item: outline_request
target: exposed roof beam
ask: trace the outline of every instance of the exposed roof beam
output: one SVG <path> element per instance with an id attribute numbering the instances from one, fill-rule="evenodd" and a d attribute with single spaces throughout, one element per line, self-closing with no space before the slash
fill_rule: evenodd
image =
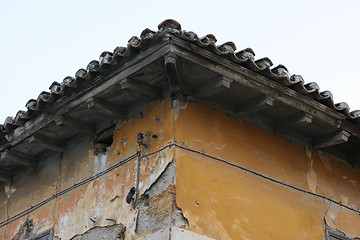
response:
<path id="1" fill-rule="evenodd" d="M 268 95 L 264 95 L 266 96 L 262 96 L 247 100 L 246 102 L 238 106 L 237 107 L 237 115 L 246 115 L 258 112 L 264 110 L 264 109 L 272 107 L 274 103 L 275 99 L 272 97 Z"/>
<path id="2" fill-rule="evenodd" d="M 117 104 L 112 103 L 102 99 L 92 97 L 87 100 L 88 106 L 88 108 L 104 114 L 110 116 L 114 116 L 122 118 L 125 118 L 127 115 L 127 111 L 125 107 Z"/>
<path id="3" fill-rule="evenodd" d="M 313 144 L 314 148 L 318 149 L 320 148 L 324 148 L 340 144 L 347 142 L 350 135 L 351 134 L 343 130 L 333 133 L 324 135 L 317 138 L 313 141 Z"/>
<path id="4" fill-rule="evenodd" d="M 0 170 L 0 182 L 9 183 L 13 182 L 12 181 L 12 179 L 11 174 L 2 170 Z"/>
<path id="5" fill-rule="evenodd" d="M 5 150 L 5 151 L 1 153 L 1 159 L 8 159 L 15 163 L 19 165 L 32 167 L 35 166 L 36 162 L 37 162 L 37 158 L 26 154 L 11 150 Z"/>
<path id="6" fill-rule="evenodd" d="M 316 118 L 323 121 L 327 125 L 333 126 L 338 128 L 340 125 L 340 120 L 346 118 L 340 113 L 335 111 L 320 103 L 304 97 L 303 95 L 287 87 L 277 83 L 261 75 L 243 67 L 238 64 L 234 63 L 229 60 L 219 56 L 204 49 L 178 39 L 173 39 L 174 46 L 171 51 L 178 56 L 195 63 L 202 67 L 203 67 L 224 76 L 228 77 L 238 83 L 250 88 L 271 96 L 275 97 L 277 101 L 280 101 L 301 111 L 308 112 Z M 190 53 L 197 53 L 195 54 L 188 54 Z"/>
<path id="7" fill-rule="evenodd" d="M 195 97 L 201 98 L 205 98 L 214 95 L 223 91 L 230 88 L 231 83 L 233 80 L 224 76 L 221 76 L 217 78 L 210 81 L 206 81 L 206 82 L 197 87 L 199 89 L 195 92 L 194 93 Z"/>
<path id="8" fill-rule="evenodd" d="M 62 101 L 55 103 L 52 107 L 52 112 L 56 112 L 58 116 L 65 114 L 71 110 L 84 103 L 88 99 L 93 96 L 95 96 L 116 84 L 126 77 L 130 76 L 155 61 L 161 59 L 170 52 L 170 46 L 168 42 L 161 41 L 140 54 L 135 56 L 125 64 L 116 69 L 116 74 L 105 81 L 98 84 L 93 84 L 81 91 L 76 92 Z M 14 146 L 32 135 L 42 128 L 53 122 L 56 117 L 52 114 L 44 112 L 37 117 L 29 121 L 24 125 L 15 129 L 14 131 L 5 136 L 12 146 Z"/>
<path id="9" fill-rule="evenodd" d="M 164 63 L 167 74 L 170 91 L 173 95 L 174 94 L 178 92 L 182 89 L 182 84 L 179 77 L 177 66 L 176 59 L 175 55 L 169 55 L 165 57 L 165 61 Z"/>
<path id="10" fill-rule="evenodd" d="M 43 135 L 37 134 L 36 135 L 30 136 L 28 141 L 31 143 L 43 148 L 55 151 L 56 152 L 64 152 L 66 149 L 66 142 L 65 142 L 48 137 Z"/>
<path id="11" fill-rule="evenodd" d="M 90 135 L 94 135 L 95 131 L 95 130 L 94 126 L 90 124 L 77 119 L 72 118 L 67 116 L 62 116 L 56 119 L 55 118 L 56 125 L 62 127 L 67 127 L 72 129 L 77 132 L 81 132 Z"/>
<path id="12" fill-rule="evenodd" d="M 139 95 L 140 95 L 154 99 L 160 98 L 161 94 L 161 89 L 157 87 L 151 85 L 144 82 L 143 82 L 128 78 L 126 78 L 122 80 L 121 79 L 120 84 L 122 89 L 125 90 L 125 89 L 129 90 L 133 93 Z"/>
<path id="13" fill-rule="evenodd" d="M 281 129 L 287 129 L 291 127 L 297 127 L 306 126 L 311 124 L 313 120 L 313 117 L 306 113 L 302 112 L 277 120 L 276 128 L 281 131 Z"/>

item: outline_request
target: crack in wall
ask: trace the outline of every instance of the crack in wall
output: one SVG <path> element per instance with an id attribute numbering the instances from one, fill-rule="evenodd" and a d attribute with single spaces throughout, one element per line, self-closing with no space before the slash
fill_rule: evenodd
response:
<path id="1" fill-rule="evenodd" d="M 135 233 L 151 232 L 157 229 L 171 226 L 172 218 L 173 206 L 175 190 L 174 181 L 174 177 L 175 165 L 174 160 L 168 164 L 160 175 L 152 185 L 140 196 L 138 206 L 138 213 L 136 226 Z"/>

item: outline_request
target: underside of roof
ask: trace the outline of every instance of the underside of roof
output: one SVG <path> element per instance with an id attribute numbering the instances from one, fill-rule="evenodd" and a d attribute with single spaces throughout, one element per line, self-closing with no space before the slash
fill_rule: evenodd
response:
<path id="1" fill-rule="evenodd" d="M 360 110 L 350 112 L 347 103 L 334 104 L 331 91 L 320 92 L 317 83 L 305 83 L 300 75 L 290 75 L 283 65 L 272 68 L 272 61 L 267 58 L 255 60 L 253 50 L 249 48 L 236 52 L 235 43 L 229 42 L 217 46 L 215 36 L 210 34 L 200 38 L 193 32 L 181 30 L 180 24 L 173 20 L 166 20 L 159 25 L 156 32 L 146 28 L 139 37 L 132 37 L 126 47 L 118 47 L 112 52 L 102 52 L 99 61 L 91 61 L 85 69 L 79 69 L 73 77 L 66 77 L 61 83 L 53 82 L 50 87 L 50 92 L 42 92 L 37 99 L 30 99 L 26 105 L 27 111 L 19 111 L 15 117 L 8 117 L 0 128 L 0 181 L 9 182 L 14 174 L 19 170 L 36 165 L 37 160 L 52 153 L 65 151 L 68 142 L 77 135 L 85 134 L 98 135 L 120 119 L 125 119 L 137 113 L 149 103 L 168 96 L 179 97 L 186 101 L 199 101 L 219 109 L 232 116 L 252 124 L 258 125 L 290 140 L 315 149 L 320 149 L 346 161 L 356 168 L 360 163 Z"/>

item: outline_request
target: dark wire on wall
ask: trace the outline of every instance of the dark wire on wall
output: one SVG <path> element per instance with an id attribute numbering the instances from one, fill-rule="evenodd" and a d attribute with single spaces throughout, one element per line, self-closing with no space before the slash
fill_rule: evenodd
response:
<path id="1" fill-rule="evenodd" d="M 162 151 L 167 148 L 171 148 L 173 146 L 194 153 L 199 154 L 203 156 L 237 168 L 261 178 L 268 180 L 294 190 L 295 190 L 323 199 L 357 213 L 360 214 L 360 211 L 345 205 L 340 202 L 334 200 L 330 198 L 296 187 L 258 172 L 236 164 L 218 157 L 213 156 L 202 151 L 197 150 L 186 147 L 175 143 L 171 143 L 153 152 L 142 155 L 140 160 L 147 157 Z M 49 202 L 59 197 L 64 194 L 73 190 L 110 172 L 124 164 L 132 160 L 137 158 L 137 152 L 127 158 L 96 174 L 68 188 L 63 190 L 58 193 L 53 195 L 47 199 L 35 205 L 33 205 L 29 208 L 15 215 L 0 223 L 0 228 L 30 213 Z"/>

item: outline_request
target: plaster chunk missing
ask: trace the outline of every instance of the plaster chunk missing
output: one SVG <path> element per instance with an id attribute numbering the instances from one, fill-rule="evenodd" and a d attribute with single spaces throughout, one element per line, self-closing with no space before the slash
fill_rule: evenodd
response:
<path id="1" fill-rule="evenodd" d="M 175 187 L 174 183 L 175 179 L 175 165 L 174 161 L 170 162 L 165 169 L 155 182 L 151 185 L 149 189 L 140 197 L 138 207 L 138 216 L 137 220 L 136 233 L 152 232 L 157 229 L 168 227 L 174 225 L 179 226 L 188 227 L 189 225 L 187 221 L 182 214 L 181 210 L 176 206 L 175 199 Z"/>
<path id="2" fill-rule="evenodd" d="M 18 231 L 12 240 L 24 240 L 29 238 L 32 234 L 34 228 L 33 221 L 32 219 L 28 219 L 20 226 Z"/>
<path id="3" fill-rule="evenodd" d="M 124 225 L 120 224 L 114 224 L 114 225 L 102 227 L 95 227 L 87 231 L 83 234 L 74 236 L 74 237 L 69 240 L 95 240 L 93 239 L 102 240 L 112 239 L 117 240 L 124 240 L 125 238 L 125 231 L 126 229 Z"/>
<path id="4" fill-rule="evenodd" d="M 172 214 L 175 190 L 174 185 L 174 170 L 175 172 L 174 162 L 170 162 L 167 166 L 156 181 L 152 184 L 148 190 L 140 197 L 138 207 L 138 219 L 136 229 L 136 233 L 149 232 L 161 228 L 166 227 L 171 225 L 172 219 Z"/>
<path id="5" fill-rule="evenodd" d="M 173 112 L 175 121 L 177 121 L 177 120 L 179 116 L 181 108 L 182 109 L 186 109 L 187 105 L 185 102 L 178 100 L 174 100 L 173 103 Z"/>
<path id="6" fill-rule="evenodd" d="M 189 223 L 187 219 L 183 214 L 182 210 L 177 206 L 176 202 L 174 202 L 174 218 L 173 225 L 177 227 L 184 228 L 189 228 Z"/>

